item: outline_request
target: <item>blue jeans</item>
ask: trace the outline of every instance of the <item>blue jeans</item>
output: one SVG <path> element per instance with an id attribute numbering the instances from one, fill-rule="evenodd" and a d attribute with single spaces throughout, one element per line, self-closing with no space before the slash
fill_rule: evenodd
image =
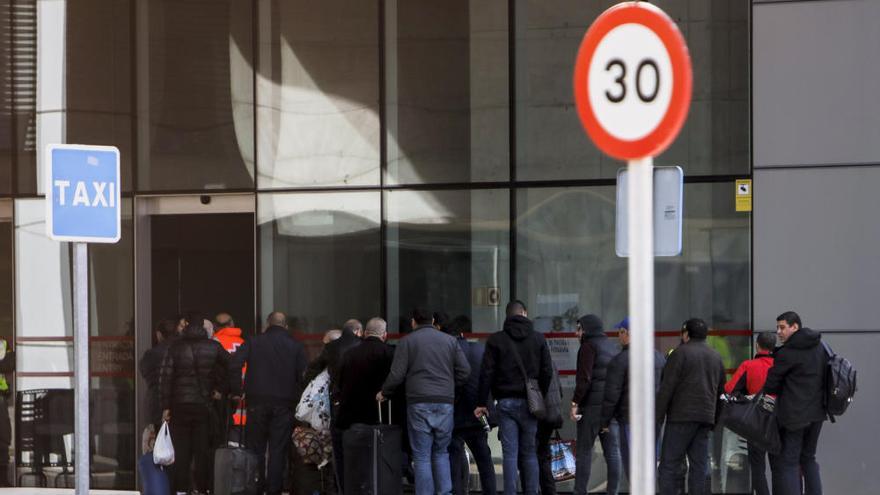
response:
<path id="1" fill-rule="evenodd" d="M 452 494 L 452 485 L 448 449 L 451 440 L 454 423 L 453 404 L 433 403 L 414 403 L 407 406 L 409 440 L 412 451 L 415 475 L 415 495 Z"/>
<path id="2" fill-rule="evenodd" d="M 822 422 L 815 422 L 804 428 L 792 431 L 781 427 L 780 432 L 782 447 L 779 455 L 770 455 L 770 462 L 772 473 L 772 486 L 774 495 L 801 494 L 801 472 L 803 473 L 804 491 L 805 495 L 822 495 L 822 490 L 818 464 L 815 459 L 818 440 L 822 426 Z"/>
<path id="3" fill-rule="evenodd" d="M 585 418 L 577 423 L 576 472 L 574 494 L 579 495 L 585 495 L 588 491 L 589 480 L 591 475 L 592 453 L 595 440 L 599 436 L 607 466 L 607 495 L 617 495 L 621 472 L 621 459 L 619 433 L 617 422 L 611 421 L 608 432 L 600 433 L 600 425 L 596 422 L 591 422 Z"/>
<path id="4" fill-rule="evenodd" d="M 688 493 L 692 495 L 707 495 L 709 471 L 709 437 L 713 427 L 707 424 L 692 422 L 671 423 L 667 421 L 663 437 L 659 469 L 659 487 L 660 495 L 674 495 L 679 493 L 681 467 L 686 456 L 689 464 L 688 477 Z"/>
<path id="5" fill-rule="evenodd" d="M 538 491 L 538 465 L 536 447 L 536 439 L 538 420 L 529 412 L 526 400 L 518 398 L 505 398 L 499 400 L 497 404 L 497 416 L 500 428 L 499 435 L 502 446 L 503 462 L 504 495 L 513 495 L 517 494 L 518 465 L 522 465 L 524 473 L 523 477 L 525 485 L 523 489 L 524 495 L 536 495 Z"/>

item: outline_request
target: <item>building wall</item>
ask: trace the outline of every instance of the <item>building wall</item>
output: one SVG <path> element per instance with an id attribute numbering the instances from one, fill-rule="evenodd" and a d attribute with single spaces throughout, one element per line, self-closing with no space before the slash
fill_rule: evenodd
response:
<path id="1" fill-rule="evenodd" d="M 864 433 L 875 430 L 874 412 L 880 405 L 880 399 L 871 392 L 880 368 L 872 355 L 880 340 L 880 328 L 873 311 L 880 288 L 880 226 L 877 219 L 880 201 L 875 191 L 880 178 L 880 101 L 874 93 L 880 70 L 876 63 L 880 36 L 880 2 L 865 0 L 753 2 L 754 226 L 754 325 L 756 330 L 772 329 L 777 314 L 790 309 L 799 312 L 806 326 L 823 331 L 829 344 L 858 367 L 862 390 L 849 412 L 835 424 L 825 423 L 817 457 L 821 466 L 825 493 L 876 494 L 875 473 L 880 465 L 875 436 Z"/>

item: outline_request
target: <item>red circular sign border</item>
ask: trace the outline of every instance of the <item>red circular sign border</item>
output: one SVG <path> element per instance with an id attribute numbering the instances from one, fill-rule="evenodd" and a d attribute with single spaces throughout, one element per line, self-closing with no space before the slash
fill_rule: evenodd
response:
<path id="1" fill-rule="evenodd" d="M 672 19 L 656 6 L 643 2 L 628 2 L 613 6 L 601 14 L 585 33 L 577 54 L 574 75 L 574 92 L 576 108 L 582 124 L 597 147 L 610 156 L 623 160 L 631 160 L 655 156 L 663 152 L 677 136 L 687 117 L 692 91 L 692 74 L 689 54 L 685 40 Z M 631 141 L 618 139 L 606 131 L 597 120 L 587 93 L 587 77 L 592 58 L 599 43 L 612 29 L 627 23 L 643 24 L 660 38 L 670 56 L 673 75 L 673 87 L 669 106 L 662 120 L 652 132 L 643 138 Z"/>

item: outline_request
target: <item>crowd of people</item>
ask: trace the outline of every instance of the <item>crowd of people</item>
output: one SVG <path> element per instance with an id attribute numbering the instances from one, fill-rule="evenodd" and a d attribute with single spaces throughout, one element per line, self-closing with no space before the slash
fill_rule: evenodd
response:
<path id="1" fill-rule="evenodd" d="M 353 319 L 325 335 L 321 353 L 309 363 L 304 345 L 290 334 L 285 313 L 271 312 L 261 334 L 246 339 L 229 314 L 221 313 L 210 320 L 195 312 L 157 325 L 156 346 L 143 356 L 140 369 L 150 388 L 151 403 L 148 415 L 153 429 L 168 421 L 176 456 L 172 484 L 177 493 L 205 494 L 211 491 L 212 450 L 229 442 L 245 447 L 260 457 L 261 494 L 353 493 L 345 488 L 345 468 L 365 460 L 344 458 L 343 437 L 355 425 L 380 425 L 383 404 L 389 415 L 384 420 L 403 427 L 401 473 L 413 482 L 416 495 L 466 493 L 468 470 L 464 446 L 469 449 L 478 469 L 482 494 L 496 494 L 496 471 L 489 445 L 489 433 L 496 427 L 502 448 L 503 493 L 556 494 L 556 485 L 551 467 L 551 436 L 563 425 L 563 416 L 577 424 L 575 495 L 586 494 L 591 474 L 593 444 L 599 439 L 607 466 L 606 493 L 617 494 L 622 474 L 630 475 L 629 320 L 614 325 L 620 345 L 608 337 L 600 317 L 589 314 L 578 319 L 576 329 L 580 343 L 574 391 L 567 411 L 556 370 L 543 334 L 535 331 L 523 301 L 509 302 L 503 328 L 484 343 L 467 340 L 471 320 L 417 308 L 411 313 L 411 331 L 394 346 L 387 343 L 386 321 L 376 316 L 364 325 Z M 757 356 L 743 363 L 728 381 L 721 356 L 707 344 L 708 328 L 703 319 L 689 319 L 682 325 L 680 345 L 665 355 L 654 351 L 659 493 L 711 494 L 710 435 L 718 421 L 722 394 L 772 394 L 776 400 L 783 449 L 770 457 L 773 494 L 822 493 L 815 449 L 825 416 L 822 397 L 826 359 L 818 333 L 803 327 L 797 314 L 788 311 L 778 317 L 776 335 L 769 332 L 757 335 Z M 325 462 L 315 462 L 298 454 L 291 440 L 298 425 L 297 407 L 307 386 L 326 372 L 329 402 L 327 448 L 333 452 Z M 765 476 L 766 453 L 750 445 L 748 451 L 754 493 L 771 494 Z M 543 397 L 543 411 L 536 413 L 533 394 Z"/>

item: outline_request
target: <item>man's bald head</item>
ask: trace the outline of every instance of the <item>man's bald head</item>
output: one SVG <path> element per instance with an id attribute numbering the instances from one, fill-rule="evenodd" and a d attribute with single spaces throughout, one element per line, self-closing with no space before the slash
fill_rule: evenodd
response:
<path id="1" fill-rule="evenodd" d="M 370 319 L 367 323 L 365 331 L 365 337 L 376 337 L 381 339 L 384 341 L 387 335 L 387 324 L 385 320 L 379 317 L 375 317 Z"/>
<path id="2" fill-rule="evenodd" d="M 285 313 L 277 311 L 273 311 L 267 318 L 267 326 L 279 326 L 287 329 L 287 318 Z"/>
<path id="3" fill-rule="evenodd" d="M 362 324 L 359 320 L 355 319 L 349 319 L 344 323 L 343 328 L 343 332 L 349 331 L 359 337 L 363 337 L 363 328 Z"/>
<path id="4" fill-rule="evenodd" d="M 216 315 L 214 321 L 215 325 L 215 329 L 218 330 L 225 328 L 234 327 L 235 323 L 233 319 L 229 313 L 221 312 Z"/>

